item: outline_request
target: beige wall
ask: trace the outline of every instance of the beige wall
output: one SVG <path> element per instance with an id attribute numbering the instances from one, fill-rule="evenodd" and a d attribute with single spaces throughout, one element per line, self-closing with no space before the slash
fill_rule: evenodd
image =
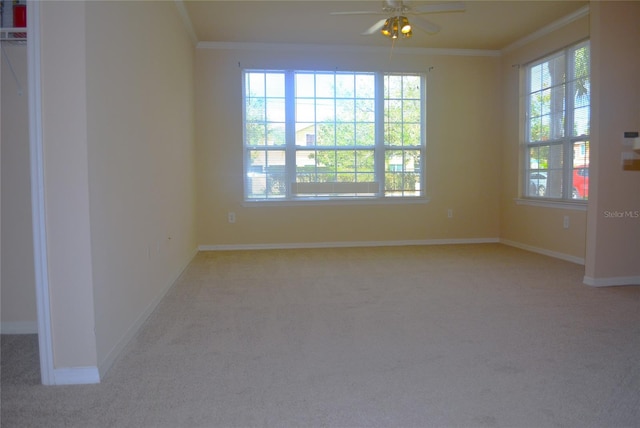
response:
<path id="1" fill-rule="evenodd" d="M 109 366 L 115 356 L 193 256 L 196 249 L 195 224 L 194 83 L 193 77 L 194 49 L 173 2 L 86 2 L 86 54 L 88 157 L 95 317 L 98 362 L 101 370 Z"/>
<path id="2" fill-rule="evenodd" d="M 41 2 L 41 51 L 42 127 L 48 269 L 48 281 L 50 292 L 51 332 L 53 348 L 53 363 L 55 368 L 76 367 L 95 367 L 97 363 L 95 340 L 93 280 L 89 218 L 89 201 L 87 147 L 87 114 L 85 30 L 84 3 L 80 2 Z"/>
<path id="3" fill-rule="evenodd" d="M 176 7 L 172 2 L 52 2 L 41 2 L 43 134 L 51 323 L 55 368 L 96 367 L 103 373 L 195 253 L 194 90 L 193 77 L 194 49 L 185 31 Z"/>
<path id="4" fill-rule="evenodd" d="M 623 131 L 640 131 L 640 56 L 637 51 L 640 38 L 640 2 L 631 2 L 592 2 L 591 21 L 592 68 L 593 82 L 593 143 L 591 151 L 592 159 L 590 177 L 593 195 L 589 202 L 586 272 L 585 280 L 595 285 L 604 285 L 620 283 L 640 283 L 640 219 L 634 213 L 640 212 L 640 171 L 623 171 L 621 165 L 621 153 L 630 150 L 622 145 Z M 621 217 L 607 216 L 607 212 L 629 212 L 633 215 Z"/>
<path id="5" fill-rule="evenodd" d="M 425 71 L 434 66 L 428 77 L 427 205 L 348 205 L 277 207 L 244 207 L 242 201 L 241 65 L 247 67 L 274 67 L 396 70 L 388 54 L 199 49 L 195 54 L 172 2 L 42 2 L 42 69 L 43 131 L 52 334 L 55 367 L 96 366 L 106 367 L 193 254 L 196 244 L 211 245 L 390 241 L 444 239 L 501 238 L 578 257 L 585 257 L 585 212 L 514 205 L 517 194 L 517 117 L 517 74 L 510 65 L 527 61 L 589 34 L 584 20 L 502 57 L 406 56 L 398 52 L 392 57 L 408 71 Z M 625 130 L 637 130 L 640 117 L 637 89 L 638 59 L 627 59 L 639 37 L 632 17 L 639 5 L 594 4 L 592 48 L 598 63 L 594 68 L 594 82 L 604 86 L 594 97 L 594 119 L 592 197 L 590 201 L 587 274 L 595 278 L 638 275 L 639 229 L 636 222 L 612 222 L 600 215 L 604 209 L 638 210 L 639 173 L 619 172 L 619 134 Z M 608 80 L 611 65 L 619 62 L 629 66 Z M 227 211 L 237 212 L 237 224 L 227 224 Z M 571 228 L 562 231 L 562 216 L 571 216 Z M 454 219 L 447 219 L 447 208 L 454 209 Z"/>
<path id="6" fill-rule="evenodd" d="M 201 245 L 223 246 L 376 242 L 387 241 L 414 241 L 434 239 L 474 239 L 497 238 L 499 234 L 500 142 L 496 132 L 500 123 L 500 60 L 496 57 L 430 56 L 383 52 L 377 53 L 316 51 L 312 49 L 291 51 L 281 50 L 264 51 L 248 49 L 232 50 L 202 48 L 197 50 L 196 71 L 196 122 L 198 149 L 198 238 Z M 430 203 L 410 205 L 346 205 L 243 207 L 241 67 L 249 68 L 285 68 L 403 71 L 426 72 L 432 66 L 427 78 L 427 136 L 426 185 Z M 236 224 L 228 224 L 228 211 L 236 212 Z M 453 219 L 446 218 L 448 208 L 454 209 Z"/>
<path id="7" fill-rule="evenodd" d="M 512 243 L 582 262 L 585 258 L 586 226 L 586 209 L 581 210 L 562 208 L 518 205 L 515 200 L 521 196 L 520 187 L 521 156 L 520 149 L 521 136 L 520 127 L 520 74 L 523 70 L 517 67 L 546 55 L 552 52 L 589 37 L 589 16 L 582 18 L 525 45 L 507 52 L 502 57 L 502 117 L 501 130 L 502 152 L 501 159 L 503 175 L 501 185 L 501 238 Z M 563 223 L 565 215 L 569 217 L 569 229 L 564 229 Z M 592 196 L 594 191 L 591 187 Z"/>
<path id="8" fill-rule="evenodd" d="M 26 44 L 19 45 L 3 42 L 3 48 L 11 64 L 10 65 L 3 54 L 0 60 L 2 65 L 1 76 L 1 111 L 2 115 L 0 120 L 2 161 L 1 170 L 1 205 L 2 209 L 1 224 L 2 267 L 1 272 L 1 315 L 2 333 L 36 333 L 37 323 L 31 213 L 31 202 L 28 115 L 27 70 Z M 11 70 L 16 73 L 17 82 Z"/>

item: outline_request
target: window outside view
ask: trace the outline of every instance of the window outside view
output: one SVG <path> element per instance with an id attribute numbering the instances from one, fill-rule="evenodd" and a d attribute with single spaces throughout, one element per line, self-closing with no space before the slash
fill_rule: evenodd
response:
<path id="1" fill-rule="evenodd" d="M 590 87 L 590 57 L 589 42 L 587 41 L 563 50 L 527 66 L 527 110 L 526 129 L 525 176 L 523 193 L 527 197 L 566 200 L 588 200 L 589 184 Z"/>
<path id="2" fill-rule="evenodd" d="M 410 197 L 414 198 L 423 196 L 423 181 L 422 160 L 424 156 L 424 76 L 419 74 L 387 74 L 366 72 L 273 71 L 253 70 L 244 72 L 244 96 L 245 200 L 309 200 Z"/>

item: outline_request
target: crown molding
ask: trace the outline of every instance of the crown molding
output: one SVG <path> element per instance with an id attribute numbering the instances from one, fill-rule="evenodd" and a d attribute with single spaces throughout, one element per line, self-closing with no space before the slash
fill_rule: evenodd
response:
<path id="1" fill-rule="evenodd" d="M 585 16 L 589 15 L 590 11 L 589 5 L 587 5 L 574 12 L 528 35 L 512 43 L 501 50 L 501 54 L 507 53 L 523 46 L 533 41 L 551 33 Z"/>
<path id="2" fill-rule="evenodd" d="M 247 50 L 270 51 L 294 51 L 317 52 L 346 53 L 380 53 L 389 54 L 390 47 L 351 45 L 333 45 L 266 43 L 226 42 L 201 42 L 197 42 L 196 49 L 223 50 Z M 437 55 L 448 56 L 482 56 L 497 57 L 501 55 L 500 50 L 458 49 L 424 48 L 403 48 L 393 47 L 393 54 L 403 54 L 433 56 Z"/>

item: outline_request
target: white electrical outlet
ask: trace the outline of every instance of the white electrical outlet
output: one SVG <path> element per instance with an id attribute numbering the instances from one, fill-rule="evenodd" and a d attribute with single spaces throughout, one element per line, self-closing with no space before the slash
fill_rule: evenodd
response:
<path id="1" fill-rule="evenodd" d="M 228 212 L 228 222 L 231 223 L 235 223 L 236 221 L 236 217 L 235 212 Z"/>
<path id="2" fill-rule="evenodd" d="M 638 131 L 625 131 L 623 134 L 623 138 L 622 142 L 623 146 L 633 147 L 635 142 L 639 139 L 640 136 Z"/>

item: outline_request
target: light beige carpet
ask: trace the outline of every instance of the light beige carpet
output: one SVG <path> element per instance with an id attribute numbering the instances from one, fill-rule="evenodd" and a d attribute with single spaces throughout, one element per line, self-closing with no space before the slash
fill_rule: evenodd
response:
<path id="1" fill-rule="evenodd" d="M 3 346 L 1 427 L 564 427 L 640 427 L 640 287 L 591 288 L 582 284 L 584 267 L 496 244 L 410 247 L 318 249 L 266 251 L 203 252 L 197 256 L 98 386 L 43 387 L 28 380 L 21 383 L 4 357 L 11 352 Z"/>

